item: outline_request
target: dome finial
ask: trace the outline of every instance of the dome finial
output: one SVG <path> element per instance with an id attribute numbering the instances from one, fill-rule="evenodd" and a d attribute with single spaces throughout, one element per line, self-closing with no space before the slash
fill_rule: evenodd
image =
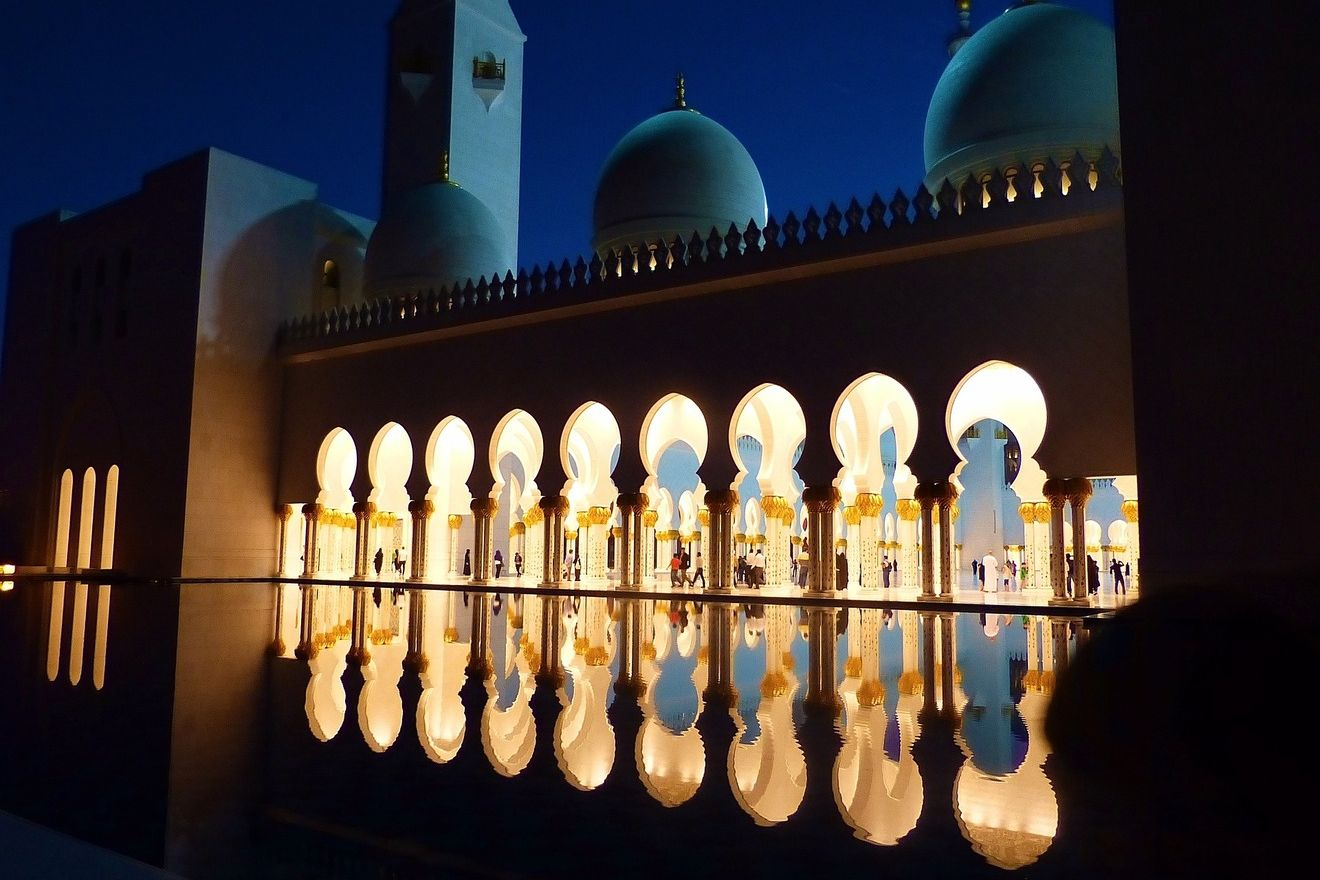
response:
<path id="1" fill-rule="evenodd" d="M 675 109 L 687 109 L 685 78 L 683 73 L 679 72 L 676 76 L 676 88 Z"/>
<path id="2" fill-rule="evenodd" d="M 444 150 L 442 154 L 439 172 L 439 181 L 447 183 L 451 182 L 450 177 L 450 154 L 448 150 Z"/>
<path id="3" fill-rule="evenodd" d="M 951 59 L 970 38 L 972 33 L 970 22 L 972 4 L 972 0 L 955 0 L 955 6 L 958 17 L 958 28 L 950 37 L 947 44 L 948 55 Z"/>

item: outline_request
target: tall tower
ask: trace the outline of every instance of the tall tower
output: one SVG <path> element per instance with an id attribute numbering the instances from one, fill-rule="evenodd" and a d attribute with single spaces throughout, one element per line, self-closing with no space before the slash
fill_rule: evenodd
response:
<path id="1" fill-rule="evenodd" d="M 390 25 L 389 67 L 387 77 L 386 130 L 382 193 L 382 216 L 396 196 L 435 181 L 447 153 L 451 178 L 480 200 L 495 215 L 507 239 L 507 266 L 517 266 L 523 80 L 523 47 L 526 39 L 507 0 L 403 0 Z"/>

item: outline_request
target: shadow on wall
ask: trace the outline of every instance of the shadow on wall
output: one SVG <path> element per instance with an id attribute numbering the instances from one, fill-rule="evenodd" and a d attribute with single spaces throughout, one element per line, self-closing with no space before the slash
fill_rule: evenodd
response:
<path id="1" fill-rule="evenodd" d="M 1300 724 L 1308 696 L 1297 687 L 1319 659 L 1317 583 L 1259 584 L 1231 593 L 1186 587 L 1152 595 L 1101 627 L 1061 680 L 1049 712 L 1046 731 L 1055 748 L 1051 766 L 1069 822 L 1059 841 L 1070 840 L 1072 863 L 1092 866 L 1098 876 L 1284 876 L 1313 854 L 1313 807 L 1305 805 L 1313 795 L 1309 774 L 1297 772 L 1314 760 L 1301 738 L 1312 732 Z"/>

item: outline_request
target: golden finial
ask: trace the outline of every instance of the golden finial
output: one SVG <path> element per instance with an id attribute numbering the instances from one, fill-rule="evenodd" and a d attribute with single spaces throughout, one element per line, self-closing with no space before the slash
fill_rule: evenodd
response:
<path id="1" fill-rule="evenodd" d="M 445 150 L 442 155 L 440 170 L 440 181 L 446 183 L 451 182 L 450 177 L 450 154 L 448 150 Z"/>
<path id="2" fill-rule="evenodd" d="M 676 92 L 675 109 L 687 109 L 685 79 L 684 74 L 679 72 L 676 77 Z"/>

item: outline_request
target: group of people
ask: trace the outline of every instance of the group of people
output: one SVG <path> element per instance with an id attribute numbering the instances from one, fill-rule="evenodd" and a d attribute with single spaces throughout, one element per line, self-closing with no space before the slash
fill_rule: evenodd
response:
<path id="1" fill-rule="evenodd" d="M 406 548 L 401 546 L 394 549 L 391 564 L 392 571 L 398 579 L 402 580 L 406 574 L 408 556 Z M 375 574 L 379 578 L 383 569 L 385 556 L 382 548 L 378 547 L 373 559 L 373 566 Z"/>
<path id="2" fill-rule="evenodd" d="M 1115 558 L 1108 567 L 1114 583 L 1114 590 L 1116 594 L 1126 595 L 1126 583 L 1131 571 L 1130 564 Z M 1088 553 L 1086 561 L 1086 583 L 1088 595 L 1099 595 L 1101 583 L 1099 563 Z M 1072 554 L 1065 553 L 1069 596 L 1076 595 L 1074 572 L 1074 562 Z"/>
<path id="3" fill-rule="evenodd" d="M 504 564 L 502 552 L 496 548 L 492 559 L 495 579 L 501 577 Z M 523 573 L 523 558 L 520 552 L 515 552 L 513 556 L 513 564 L 516 577 L 521 577 Z M 464 549 L 463 576 L 472 576 L 472 571 L 470 549 Z"/>
<path id="4" fill-rule="evenodd" d="M 1019 575 L 1025 577 L 1027 569 L 1025 562 L 1021 564 L 1011 559 L 1006 560 L 1001 570 L 997 557 L 988 553 L 982 560 L 973 559 L 971 563 L 973 578 L 980 591 L 997 592 L 1001 590 L 1015 592 L 1020 590 Z"/>
<path id="5" fill-rule="evenodd" d="M 669 564 L 671 585 L 676 588 L 696 585 L 698 578 L 703 588 L 707 587 L 704 575 L 704 562 L 700 550 L 696 555 L 694 568 L 694 561 L 687 550 L 678 550 L 672 556 Z M 689 571 L 695 571 L 690 578 Z"/>
<path id="6" fill-rule="evenodd" d="M 766 584 L 766 561 L 764 551 L 758 548 L 746 554 L 739 555 L 735 571 L 735 579 L 736 583 L 754 587 L 759 587 Z"/>

